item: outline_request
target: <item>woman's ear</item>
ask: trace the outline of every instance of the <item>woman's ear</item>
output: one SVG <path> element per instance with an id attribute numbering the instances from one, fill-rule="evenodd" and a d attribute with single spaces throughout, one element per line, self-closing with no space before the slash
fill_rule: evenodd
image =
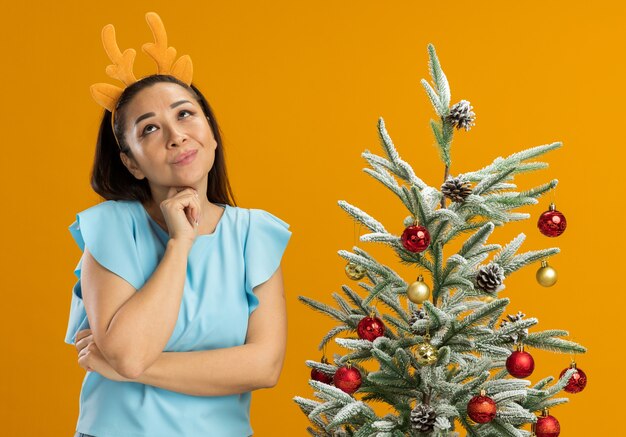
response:
<path id="1" fill-rule="evenodd" d="M 130 157 L 124 152 L 120 152 L 120 158 L 128 170 L 136 179 L 141 180 L 146 177 L 137 164 L 134 158 Z"/>

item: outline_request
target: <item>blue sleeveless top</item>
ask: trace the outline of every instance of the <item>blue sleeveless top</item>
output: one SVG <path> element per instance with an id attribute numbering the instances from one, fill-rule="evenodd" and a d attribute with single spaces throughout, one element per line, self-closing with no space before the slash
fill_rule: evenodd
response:
<path id="1" fill-rule="evenodd" d="M 238 346 L 245 343 L 249 315 L 259 304 L 253 291 L 254 287 L 268 280 L 277 269 L 291 234 L 288 223 L 263 210 L 234 207 L 219 203 L 225 210 L 213 233 L 196 237 L 189 254 L 185 285 L 177 322 L 164 352 L 196 351 Z M 193 396 L 139 383 L 112 381 L 93 371 L 85 374 L 80 394 L 78 423 L 76 431 L 98 437 L 177 437 L 202 436 L 239 437 L 252 435 L 249 417 L 251 393 L 222 396 Z M 109 200 L 79 212 L 68 230 L 82 251 L 86 247 L 101 265 L 140 289 L 153 273 L 164 254 L 169 235 L 148 214 L 139 201 L 123 200 Z M 74 271 L 78 279 L 73 289 L 65 343 L 74 344 L 76 332 L 90 327 L 82 299 L 80 276 L 82 257 Z"/>

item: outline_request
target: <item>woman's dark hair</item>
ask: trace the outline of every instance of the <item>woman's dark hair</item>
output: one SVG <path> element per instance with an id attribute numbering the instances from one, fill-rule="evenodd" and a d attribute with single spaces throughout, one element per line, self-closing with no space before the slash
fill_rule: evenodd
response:
<path id="1" fill-rule="evenodd" d="M 142 203 L 153 199 L 147 179 L 138 180 L 130 173 L 121 160 L 119 153 L 131 154 L 124 133 L 125 129 L 124 118 L 125 107 L 139 91 L 160 82 L 168 82 L 175 83 L 188 90 L 200 105 L 208 121 L 214 135 L 217 145 L 213 167 L 209 173 L 207 188 L 207 197 L 210 202 L 237 206 L 227 175 L 223 146 L 219 128 L 214 114 L 205 97 L 192 83 L 190 86 L 172 76 L 155 74 L 144 78 L 132 84 L 124 90 L 117 103 L 115 111 L 114 137 L 111 122 L 111 112 L 105 109 L 98 133 L 94 161 L 91 176 L 91 186 L 99 195 L 108 200 L 138 200 Z M 115 137 L 120 141 L 119 148 Z"/>

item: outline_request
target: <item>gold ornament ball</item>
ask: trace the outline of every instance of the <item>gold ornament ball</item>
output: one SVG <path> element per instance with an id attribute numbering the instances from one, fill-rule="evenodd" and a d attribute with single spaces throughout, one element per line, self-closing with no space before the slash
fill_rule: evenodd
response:
<path id="1" fill-rule="evenodd" d="M 425 301 L 430 297 L 430 290 L 427 284 L 424 283 L 422 275 L 419 275 L 416 282 L 414 282 L 408 287 L 407 292 L 407 296 L 410 301 L 416 304 L 421 304 Z"/>
<path id="2" fill-rule="evenodd" d="M 538 270 L 536 274 L 536 278 L 539 284 L 545 287 L 549 287 L 554 285 L 557 281 L 557 274 L 556 270 L 549 266 L 546 261 L 542 261 L 542 266 Z"/>
<path id="3" fill-rule="evenodd" d="M 363 267 L 352 262 L 350 262 L 346 265 L 345 270 L 346 274 L 350 279 L 354 280 L 358 280 L 362 279 L 365 275 L 366 269 Z"/>
<path id="4" fill-rule="evenodd" d="M 426 342 L 418 345 L 416 349 L 416 359 L 419 364 L 423 366 L 432 365 L 437 361 L 438 357 L 438 350 L 428 342 Z"/>

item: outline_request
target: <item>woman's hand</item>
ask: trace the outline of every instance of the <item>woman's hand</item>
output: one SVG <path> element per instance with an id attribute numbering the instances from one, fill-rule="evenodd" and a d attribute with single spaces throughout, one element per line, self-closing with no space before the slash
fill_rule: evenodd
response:
<path id="1" fill-rule="evenodd" d="M 176 187 L 171 187 L 165 200 L 161 202 L 160 207 L 167 225 L 169 235 L 171 239 L 187 240 L 191 243 L 193 243 L 198 233 L 198 225 L 201 209 L 198 192 L 192 188 L 187 188 L 180 190 Z"/>
<path id="2" fill-rule="evenodd" d="M 76 340 L 75 345 L 78 352 L 78 362 L 81 367 L 88 371 L 94 371 L 106 378 L 115 381 L 133 381 L 118 374 L 115 370 L 104 357 L 93 339 L 93 335 L 90 329 L 80 330 L 76 335 Z"/>

